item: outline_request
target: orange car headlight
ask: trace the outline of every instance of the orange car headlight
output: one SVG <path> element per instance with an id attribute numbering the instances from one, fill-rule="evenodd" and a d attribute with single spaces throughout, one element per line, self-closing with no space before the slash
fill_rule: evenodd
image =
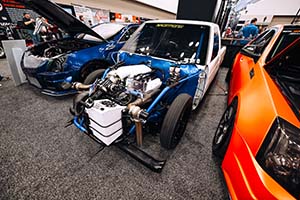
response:
<path id="1" fill-rule="evenodd" d="M 274 122 L 257 155 L 256 159 L 262 168 L 275 180 L 292 195 L 297 199 L 300 198 L 300 133 L 300 129 L 294 126 L 288 122 L 278 117 Z"/>

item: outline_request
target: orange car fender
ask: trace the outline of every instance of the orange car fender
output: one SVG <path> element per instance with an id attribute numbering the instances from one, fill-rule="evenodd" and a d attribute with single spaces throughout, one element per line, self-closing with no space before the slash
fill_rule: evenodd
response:
<path id="1" fill-rule="evenodd" d="M 228 101 L 227 100 L 228 104 L 229 105 L 238 92 L 244 90 L 245 86 L 246 88 L 248 84 L 251 79 L 249 73 L 250 75 L 250 71 L 254 68 L 256 64 L 253 59 L 246 56 L 243 56 L 240 52 L 236 58 L 234 65 L 234 68 L 232 69 L 230 82 L 229 86 Z"/>

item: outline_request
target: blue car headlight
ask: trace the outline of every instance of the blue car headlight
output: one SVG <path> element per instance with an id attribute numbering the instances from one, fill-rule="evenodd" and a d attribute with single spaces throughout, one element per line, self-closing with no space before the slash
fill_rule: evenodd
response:
<path id="1" fill-rule="evenodd" d="M 300 129 L 291 124 L 278 116 L 274 122 L 261 147 L 256 157 L 257 160 L 261 167 L 275 180 L 292 195 L 297 199 L 300 197 Z"/>

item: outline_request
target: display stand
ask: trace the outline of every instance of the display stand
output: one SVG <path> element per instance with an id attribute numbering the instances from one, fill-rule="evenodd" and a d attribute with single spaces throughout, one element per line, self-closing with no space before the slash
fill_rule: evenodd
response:
<path id="1" fill-rule="evenodd" d="M 23 52 L 26 50 L 26 45 L 25 40 L 4 40 L 6 41 L 2 41 L 2 42 L 9 66 L 13 80 L 14 80 L 15 86 L 17 86 L 25 82 L 26 82 L 26 77 L 22 71 L 20 64 Z"/>

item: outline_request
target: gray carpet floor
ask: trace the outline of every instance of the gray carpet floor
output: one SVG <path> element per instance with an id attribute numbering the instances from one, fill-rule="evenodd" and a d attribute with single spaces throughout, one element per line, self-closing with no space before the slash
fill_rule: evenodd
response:
<path id="1" fill-rule="evenodd" d="M 224 80 L 227 69 L 222 67 L 201 105 L 191 116 L 184 136 L 176 149 L 168 153 L 168 160 L 163 170 L 160 174 L 151 171 L 114 146 L 106 148 L 99 152 L 100 146 L 73 126 L 64 128 L 65 124 L 71 117 L 68 110 L 72 102 L 72 97 L 56 98 L 43 95 L 39 90 L 27 84 L 15 87 L 12 80 L 6 81 L 1 81 L 0 94 L 0 199 L 146 199 L 227 199 L 226 187 L 219 169 L 213 158 L 211 149 L 212 139 L 218 123 L 226 106 L 226 97 L 222 89 L 226 87 Z M 10 75 L 7 62 L 4 58 L 0 63 L 0 75 Z M 145 147 L 159 148 L 155 139 L 145 142 Z"/>

